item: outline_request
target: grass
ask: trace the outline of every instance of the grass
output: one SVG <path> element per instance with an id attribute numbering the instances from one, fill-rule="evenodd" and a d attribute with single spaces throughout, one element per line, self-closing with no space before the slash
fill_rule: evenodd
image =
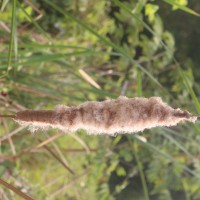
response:
<path id="1" fill-rule="evenodd" d="M 16 0 L 13 0 L 12 3 L 12 14 L 11 27 L 9 48 L 8 55 L 7 71 L 6 75 L 8 75 L 8 71 L 9 71 L 11 67 L 11 61 L 13 48 L 15 53 L 15 59 L 17 56 L 17 45 L 16 30 Z"/>
<path id="2" fill-rule="evenodd" d="M 163 190 L 170 190 L 170 180 L 165 181 L 164 176 L 171 162 L 177 175 L 168 177 L 174 180 L 178 180 L 184 176 L 186 177 L 185 185 L 187 196 L 191 197 L 190 182 L 199 179 L 198 171 L 200 167 L 196 159 L 198 151 L 199 130 L 198 124 L 193 127 L 189 124 L 172 129 L 154 129 L 146 132 L 141 135 L 146 138 L 146 143 L 135 135 L 119 136 L 112 138 L 87 135 L 83 131 L 79 131 L 75 136 L 68 134 L 63 135 L 56 130 L 45 132 L 41 131 L 32 135 L 25 129 L 20 129 L 15 123 L 3 119 L 0 142 L 3 162 L 0 172 L 5 189 L 0 191 L 5 199 L 19 199 L 11 190 L 15 190 L 16 193 L 24 195 L 28 194 L 38 199 L 68 199 L 72 197 L 76 199 L 111 199 L 122 193 L 130 194 L 135 188 L 128 190 L 126 186 L 112 192 L 110 188 L 117 185 L 122 186 L 111 179 L 120 167 L 127 173 L 120 177 L 126 181 L 132 181 L 138 176 L 141 181 L 141 196 L 146 200 L 152 198 L 152 193 L 161 194 L 156 184 L 166 185 Z M 9 44 L 3 43 L 3 51 L 0 55 L 0 71 L 5 74 L 1 78 L 1 113 L 9 114 L 25 108 L 38 109 L 51 109 L 58 104 L 76 105 L 87 100 L 100 100 L 108 98 L 115 98 L 123 92 L 126 96 L 163 96 L 172 104 L 176 102 L 166 81 L 157 76 L 162 70 L 152 69 L 148 64 L 151 59 L 147 54 L 145 63 L 140 57 L 138 61 L 132 57 L 135 46 L 122 45 L 101 33 L 102 26 L 95 21 L 95 14 L 90 9 L 83 5 L 79 5 L 88 10 L 83 17 L 72 9 L 77 6 L 72 3 L 68 11 L 51 1 L 45 0 L 46 6 L 57 12 L 56 17 L 63 16 L 59 19 L 61 23 L 61 28 L 68 30 L 62 35 L 53 37 L 41 23 L 34 18 L 34 11 L 31 16 L 26 10 L 23 4 L 13 0 L 9 11 L 4 10 L 5 14 L 11 12 L 11 21 L 5 21 L 10 28 L 10 36 L 3 37 L 9 40 Z M 132 7 L 117 0 L 112 0 L 120 8 L 122 13 L 119 17 L 122 21 L 128 19 L 128 21 L 135 20 L 133 24 L 128 24 L 132 30 L 136 22 L 154 36 L 158 37 L 157 31 L 140 16 L 132 12 Z M 185 72 L 174 58 L 176 67 L 175 76 L 180 77 L 185 85 L 181 88 L 185 93 L 190 94 L 194 105 L 188 97 L 184 99 L 188 109 L 200 111 L 200 107 L 198 99 Z M 84 79 L 80 73 L 80 69 L 84 70 L 92 80 L 100 85 L 100 89 L 94 87 L 88 79 Z M 25 23 L 16 18 L 16 13 L 19 8 L 27 18 Z M 197 13 L 185 6 L 173 4 L 185 12 L 196 15 Z M 171 53 L 165 42 L 160 37 L 160 43 L 163 48 L 164 55 Z M 100 7 L 102 2 L 91 3 L 92 8 Z M 131 65 L 127 77 L 124 72 L 129 69 L 127 65 Z M 154 158 L 160 159 L 160 165 L 156 164 Z M 161 180 L 157 175 L 154 169 L 161 173 Z M 110 29 L 115 28 L 116 33 L 119 28 L 114 25 Z M 154 191 L 149 186 L 150 184 L 154 185 Z M 194 187 L 199 189 L 198 182 Z M 171 5 L 173 1 L 165 1 Z M 7 185 L 4 184 L 3 180 L 7 180 Z M 8 171 L 12 171 L 12 175 L 7 173 Z M 103 17 L 102 24 L 106 21 Z M 190 167 L 188 163 L 196 167 Z M 93 17 L 93 21 L 89 19 Z"/>

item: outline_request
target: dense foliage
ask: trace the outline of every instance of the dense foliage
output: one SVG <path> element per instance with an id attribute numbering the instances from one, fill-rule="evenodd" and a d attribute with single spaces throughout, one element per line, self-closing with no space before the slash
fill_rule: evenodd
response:
<path id="1" fill-rule="evenodd" d="M 142 96 L 160 96 L 172 106 L 188 110 L 192 113 L 200 112 L 199 95 L 199 55 L 200 51 L 199 38 L 200 29 L 198 13 L 200 9 L 200 2 L 193 0 L 165 0 L 161 1 L 135 0 L 73 0 L 69 1 L 41 0 L 12 1 L 2 0 L 0 4 L 0 65 L 1 79 L 0 112 L 4 114 L 11 114 L 24 108 L 35 109 L 52 109 L 58 104 L 77 105 L 88 100 L 101 100 L 125 95 L 129 97 Z M 199 149 L 200 135 L 199 123 L 195 125 L 188 123 L 171 128 L 156 128 L 139 134 L 121 135 L 114 137 L 97 136 L 87 135 L 82 129 L 75 134 L 67 133 L 63 135 L 57 130 L 39 131 L 35 134 L 30 134 L 26 128 L 20 127 L 10 119 L 1 119 L 0 134 L 0 176 L 5 181 L 36 199 L 112 199 L 120 200 L 124 199 L 181 200 L 200 200 L 200 175 Z M 3 199 L 22 199 L 15 193 L 11 192 L 9 188 L 2 185 L 0 192 Z"/>

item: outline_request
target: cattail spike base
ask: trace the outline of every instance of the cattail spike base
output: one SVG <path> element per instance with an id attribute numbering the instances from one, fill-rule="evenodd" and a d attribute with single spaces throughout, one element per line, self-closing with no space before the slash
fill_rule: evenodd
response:
<path id="1" fill-rule="evenodd" d="M 17 116 L 13 115 L 0 115 L 0 118 L 15 118 Z"/>

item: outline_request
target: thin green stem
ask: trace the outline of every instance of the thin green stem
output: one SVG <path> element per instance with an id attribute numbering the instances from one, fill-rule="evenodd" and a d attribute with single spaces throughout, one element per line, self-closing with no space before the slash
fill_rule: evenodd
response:
<path id="1" fill-rule="evenodd" d="M 14 40 L 15 35 L 16 31 L 16 6 L 17 0 L 12 0 L 12 11 L 11 26 L 10 38 L 9 49 L 8 55 L 7 70 L 7 76 L 8 74 L 8 73 L 10 69 L 11 65 L 12 55 Z"/>
<path id="2" fill-rule="evenodd" d="M 144 173 L 143 168 L 142 162 L 140 160 L 138 154 L 137 148 L 136 144 L 137 146 L 135 139 L 133 142 L 133 151 L 137 164 L 141 180 L 144 194 L 145 200 L 149 200 L 149 196 L 147 184 L 146 182 Z"/>

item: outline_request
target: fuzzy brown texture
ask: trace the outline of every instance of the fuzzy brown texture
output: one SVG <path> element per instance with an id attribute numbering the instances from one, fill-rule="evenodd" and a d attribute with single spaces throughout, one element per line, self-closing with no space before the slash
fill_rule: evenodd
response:
<path id="1" fill-rule="evenodd" d="M 115 100 L 108 100 L 101 102 L 92 101 L 84 103 L 76 107 L 68 107 L 61 105 L 57 106 L 55 110 L 51 111 L 37 111 L 29 110 L 21 111 L 16 114 L 15 120 L 23 125 L 29 126 L 32 131 L 34 131 L 40 128 L 44 129 L 49 128 L 57 128 L 61 129 L 65 131 L 70 131 L 74 132 L 80 129 L 85 129 L 88 133 L 95 134 L 107 134 L 112 135 L 118 133 L 132 133 L 142 131 L 145 129 L 148 129 L 159 126 L 173 126 L 180 122 L 185 120 L 194 122 L 198 118 L 192 115 L 186 111 L 182 111 L 179 109 L 174 109 L 162 101 L 160 97 L 142 98 L 129 98 L 122 96 Z"/>

